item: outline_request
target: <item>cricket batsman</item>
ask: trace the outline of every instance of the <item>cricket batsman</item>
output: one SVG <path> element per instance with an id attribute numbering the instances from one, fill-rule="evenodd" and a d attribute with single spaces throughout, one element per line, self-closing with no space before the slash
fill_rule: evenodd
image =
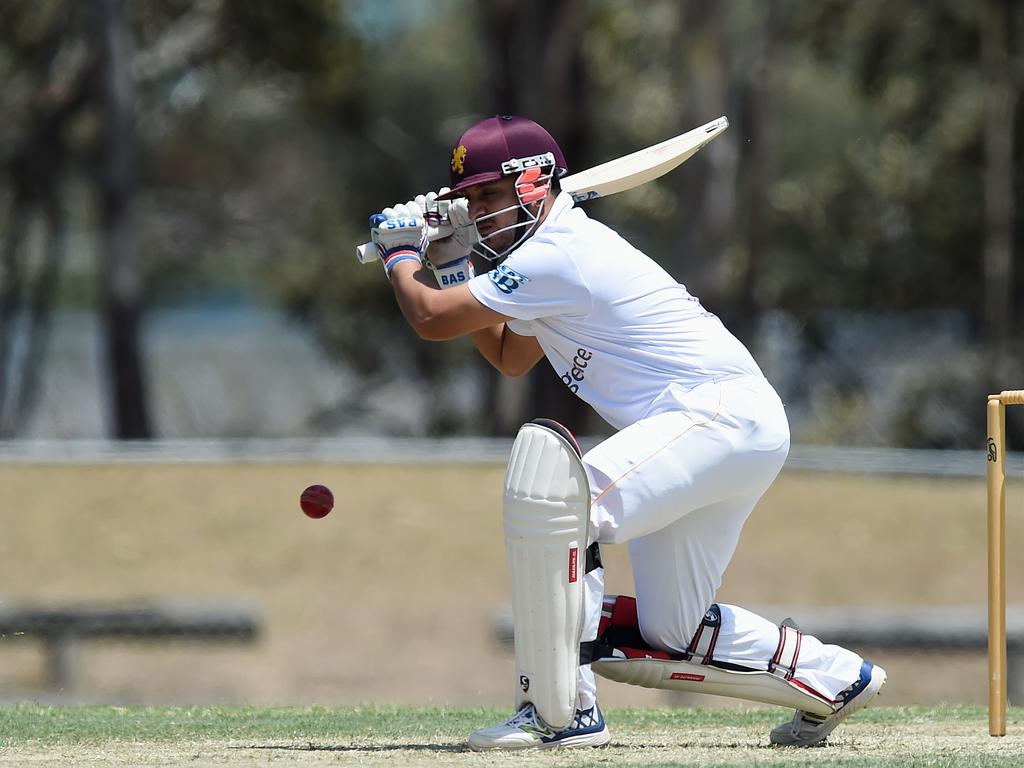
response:
<path id="1" fill-rule="evenodd" d="M 780 626 L 737 606 L 714 601 L 745 521 L 784 465 L 791 439 L 783 404 L 747 350 L 685 287 L 608 227 L 590 218 L 558 187 L 567 167 L 559 146 L 544 128 L 527 118 L 498 115 L 468 128 L 451 153 L 451 187 L 384 210 L 371 218 L 371 234 L 404 317 L 422 338 L 437 341 L 469 336 L 485 359 L 506 376 L 522 376 L 544 357 L 564 383 L 618 431 L 585 455 L 567 428 L 544 418 L 523 425 L 514 442 L 504 484 L 504 527 L 514 615 L 517 710 L 510 720 L 472 733 L 468 745 L 476 750 L 600 746 L 611 738 L 597 700 L 595 674 L 634 685 L 725 695 L 792 708 L 796 713 L 769 733 L 775 746 L 819 745 L 842 720 L 871 702 L 886 681 L 885 671 L 846 648 L 822 643 L 787 621 Z M 628 544 L 637 596 L 604 595 L 599 544 Z M 487 258 L 494 268 L 474 277 L 470 252 Z M 453 234 L 436 240 L 442 226 Z"/>

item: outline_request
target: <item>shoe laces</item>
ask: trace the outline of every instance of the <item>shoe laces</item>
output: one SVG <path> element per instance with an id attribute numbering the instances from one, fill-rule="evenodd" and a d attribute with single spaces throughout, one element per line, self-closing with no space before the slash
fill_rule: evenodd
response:
<path id="1" fill-rule="evenodd" d="M 519 711 L 508 720 L 505 725 L 511 728 L 521 728 L 524 726 L 538 727 L 544 730 L 549 730 L 537 714 L 533 704 L 529 703 L 522 707 Z"/>
<path id="2" fill-rule="evenodd" d="M 532 703 L 527 703 L 504 724 L 508 727 L 539 732 L 550 735 L 566 731 L 573 731 L 591 727 L 598 723 L 598 710 L 596 705 L 586 710 L 577 709 L 570 725 L 561 731 L 555 731 L 540 717 Z"/>
<path id="3" fill-rule="evenodd" d="M 596 705 L 586 710 L 577 709 L 574 719 L 569 728 L 575 730 L 592 727 L 598 723 L 598 710 Z"/>

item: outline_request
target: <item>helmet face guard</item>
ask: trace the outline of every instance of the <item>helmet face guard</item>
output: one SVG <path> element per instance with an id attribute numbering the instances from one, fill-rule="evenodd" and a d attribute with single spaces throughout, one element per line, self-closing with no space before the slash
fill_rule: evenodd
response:
<path id="1" fill-rule="evenodd" d="M 516 203 L 500 210 L 484 215 L 475 220 L 475 225 L 514 211 L 518 220 L 513 224 L 499 228 L 481 237 L 473 247 L 473 252 L 490 261 L 496 261 L 506 257 L 534 233 L 540 221 L 543 204 L 551 190 L 551 181 L 556 171 L 556 161 L 552 152 L 523 158 L 516 158 L 503 162 L 501 166 L 502 178 L 516 174 L 514 187 L 517 199 Z M 495 236 L 522 230 L 509 246 L 498 249 L 493 243 Z"/>

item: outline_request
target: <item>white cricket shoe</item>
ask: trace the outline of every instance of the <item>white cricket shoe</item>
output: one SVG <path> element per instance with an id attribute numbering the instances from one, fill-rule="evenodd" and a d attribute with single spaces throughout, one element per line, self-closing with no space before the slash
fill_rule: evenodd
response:
<path id="1" fill-rule="evenodd" d="M 602 714 L 597 704 L 586 710 L 577 710 L 572 723 L 564 730 L 554 730 L 538 715 L 532 703 L 526 703 L 513 717 L 501 724 L 476 731 L 468 739 L 469 748 L 477 751 L 486 750 L 515 750 L 531 748 L 584 747 L 595 747 L 607 744 L 610 736 Z"/>
<path id="2" fill-rule="evenodd" d="M 864 660 L 859 679 L 848 688 L 839 694 L 837 701 L 842 702 L 838 709 L 830 715 L 824 717 L 797 709 L 792 719 L 774 728 L 770 735 L 770 742 L 775 745 L 804 747 L 817 746 L 823 744 L 827 736 L 847 717 L 868 705 L 879 692 L 886 680 L 886 672 L 880 667 Z"/>

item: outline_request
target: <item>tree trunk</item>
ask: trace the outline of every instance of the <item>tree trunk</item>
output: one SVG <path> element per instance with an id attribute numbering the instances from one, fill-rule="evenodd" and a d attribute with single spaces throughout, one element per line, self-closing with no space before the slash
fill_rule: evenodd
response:
<path id="1" fill-rule="evenodd" d="M 66 250 L 66 219 L 60 194 L 59 177 L 51 179 L 52 184 L 41 206 L 42 219 L 46 230 L 46 239 L 42 259 L 28 305 L 28 321 L 24 360 L 22 368 L 20 385 L 12 398 L 12 407 L 3 428 L 4 436 L 11 437 L 21 435 L 35 408 L 41 389 L 41 379 L 52 325 L 53 305 Z"/>
<path id="2" fill-rule="evenodd" d="M 134 190 L 134 90 L 130 72 L 130 40 L 123 0 L 96 0 L 98 37 L 100 44 L 99 91 L 104 112 L 99 174 L 104 262 L 101 271 L 104 321 L 114 421 L 114 435 L 120 439 L 151 437 L 147 392 L 140 349 L 140 281 L 135 258 L 131 209 Z"/>
<path id="3" fill-rule="evenodd" d="M 22 277 L 19 249 L 27 231 L 28 212 L 19 191 L 14 188 L 11 192 L 6 234 L 0 259 L 0 425 L 6 424 L 11 409 L 10 392 L 17 389 L 13 381 L 16 370 L 13 359 L 15 347 L 17 320 L 22 300 L 21 291 Z"/>
<path id="4" fill-rule="evenodd" d="M 580 44 L 587 5 L 581 0 L 563 0 L 557 3 L 534 0 L 515 2 L 508 0 L 489 0 L 483 6 L 483 26 L 491 57 L 491 91 L 494 95 L 493 112 L 519 114 L 529 117 L 547 128 L 557 140 L 570 166 L 584 167 L 587 137 L 586 107 L 584 103 L 583 70 Z M 569 391 L 549 365 L 542 360 L 527 377 L 509 382 L 499 389 L 505 394 L 488 405 L 491 425 L 500 428 L 541 416 L 555 419 L 584 434 L 593 430 L 599 422 L 586 404 Z M 500 412 L 518 402 L 528 403 L 521 413 Z M 525 399 L 518 390 L 524 386 L 528 388 Z M 496 394 L 500 387 L 492 387 L 490 391 Z"/>
<path id="5" fill-rule="evenodd" d="M 738 177 L 742 243 L 746 259 L 739 285 L 730 325 L 737 337 L 753 350 L 761 311 L 757 297 L 765 230 L 763 212 L 766 202 L 765 187 L 767 154 L 765 128 L 770 123 L 769 116 L 768 93 L 774 30 L 774 5 L 770 3 L 761 8 L 760 17 L 753 27 L 748 56 L 742 68 L 745 75 L 740 77 L 737 136 L 740 143 L 739 172 Z"/>
<path id="6" fill-rule="evenodd" d="M 73 23 L 74 12 L 60 19 L 45 33 L 50 42 L 36 72 L 43 74 L 34 97 L 34 108 L 5 164 L 10 209 L 0 262 L 0 433 L 5 437 L 19 436 L 37 401 L 51 319 L 51 314 L 65 248 L 66 224 L 62 198 L 62 185 L 68 154 L 68 122 L 93 99 L 94 64 L 88 57 L 76 72 L 63 72 L 58 85 L 50 81 L 63 48 L 62 38 Z M 44 246 L 37 251 L 30 247 L 32 224 L 37 216 L 44 230 Z M 15 336 L 24 332 L 19 341 Z"/>
<path id="7" fill-rule="evenodd" d="M 1015 214 L 1015 202 L 1013 185 L 1015 120 L 1017 97 L 1011 71 L 1010 37 L 1013 27 L 1013 4 L 1005 0 L 988 0 L 982 8 L 982 62 L 986 85 L 984 115 L 984 207 L 985 211 L 984 250 L 984 330 L 989 370 L 995 380 L 990 384 L 996 389 L 1010 387 L 1007 378 L 1015 373 L 1011 361 L 1011 343 L 1013 308 L 1013 229 Z"/>

